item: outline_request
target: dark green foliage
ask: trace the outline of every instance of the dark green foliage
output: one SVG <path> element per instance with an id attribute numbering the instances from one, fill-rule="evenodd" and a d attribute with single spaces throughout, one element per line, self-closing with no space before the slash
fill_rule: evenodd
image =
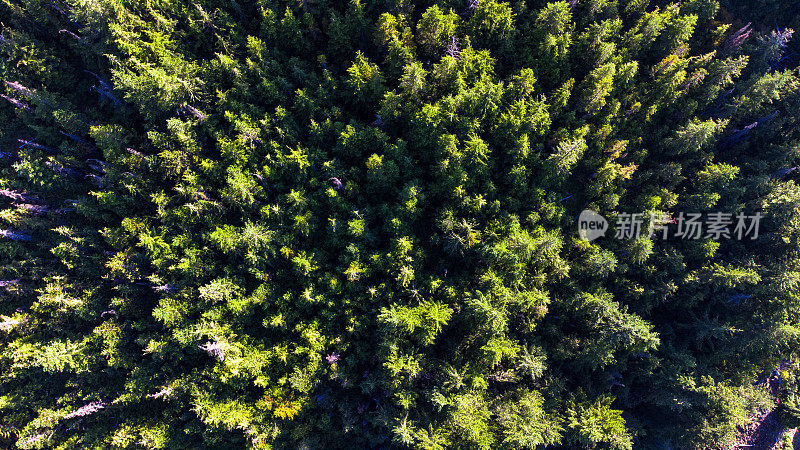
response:
<path id="1" fill-rule="evenodd" d="M 754 411 L 774 408 L 788 427 L 800 423 L 797 358 L 800 341 L 800 216 L 797 46 L 790 36 L 800 21 L 790 2 L 638 1 L 601 0 L 504 2 L 325 1 L 3 0 L 0 8 L 0 309 L 0 448 L 700 448 L 729 445 Z M 646 234 L 635 240 L 613 240 L 614 222 L 625 213 L 675 217 L 680 212 L 756 213 L 763 214 L 758 240 L 660 239 Z M 577 237 L 576 216 L 590 207 L 613 223 L 607 237 L 590 243 Z M 769 374 L 766 388 L 752 385 Z"/>

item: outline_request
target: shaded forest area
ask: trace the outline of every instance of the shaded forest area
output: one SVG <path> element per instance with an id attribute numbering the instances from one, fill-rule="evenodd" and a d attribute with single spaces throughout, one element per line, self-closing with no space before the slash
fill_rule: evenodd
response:
<path id="1" fill-rule="evenodd" d="M 738 444 L 790 449 L 800 420 L 800 35 L 800 3 L 775 0 L 366 1 L 290 0 L 0 0 L 0 448 L 310 448 L 520 449 L 525 448 L 655 449 L 732 448 Z M 577 217 L 589 208 L 615 224 L 628 214 L 670 218 L 665 231 L 675 236 L 683 213 L 763 215 L 756 239 L 664 238 L 646 232 L 632 239 L 579 239 Z"/>

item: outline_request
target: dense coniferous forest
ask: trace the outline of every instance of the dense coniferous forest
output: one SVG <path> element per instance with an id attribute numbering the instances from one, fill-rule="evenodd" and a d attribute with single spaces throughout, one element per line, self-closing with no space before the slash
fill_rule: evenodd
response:
<path id="1" fill-rule="evenodd" d="M 800 35 L 800 3 L 787 0 L 449 0 L 0 0 L 0 448 L 299 449 L 662 449 L 793 448 L 800 438 L 800 282 Z M 606 235 L 593 240 L 579 233 L 584 210 L 607 219 Z M 703 232 L 689 233 L 689 217 L 703 217 Z"/>

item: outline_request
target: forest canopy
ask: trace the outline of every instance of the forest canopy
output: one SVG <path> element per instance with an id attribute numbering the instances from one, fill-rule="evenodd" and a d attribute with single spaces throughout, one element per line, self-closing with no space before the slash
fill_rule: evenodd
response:
<path id="1" fill-rule="evenodd" d="M 792 34 L 800 25 L 800 3 L 776 0 L 561 0 L 349 0 L 0 0 L 0 448 L 173 448 L 665 449 L 731 448 L 738 444 L 790 449 L 800 414 L 800 50 Z M 770 426 L 776 430 L 769 446 L 762 444 Z"/>

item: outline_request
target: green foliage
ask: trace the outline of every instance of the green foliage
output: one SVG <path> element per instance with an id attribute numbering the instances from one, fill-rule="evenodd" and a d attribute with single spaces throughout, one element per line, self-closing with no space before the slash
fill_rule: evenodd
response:
<path id="1" fill-rule="evenodd" d="M 544 400 L 540 393 L 533 391 L 522 390 L 508 395 L 497 408 L 498 422 L 503 431 L 502 445 L 507 448 L 519 448 L 532 449 L 542 445 L 546 446 L 560 444 L 563 430 L 559 419 L 546 414 L 543 408 Z"/>
<path id="2" fill-rule="evenodd" d="M 591 402 L 581 402 L 569 407 L 567 411 L 567 422 L 569 429 L 568 439 L 575 445 L 585 448 L 597 448 L 601 445 L 611 449 L 633 449 L 632 437 L 626 426 L 626 422 L 621 416 L 621 411 L 610 408 L 615 398 L 607 396 L 602 396 Z"/>
<path id="3" fill-rule="evenodd" d="M 0 448 L 703 448 L 729 445 L 756 411 L 771 412 L 787 427 L 800 419 L 796 360 L 800 346 L 800 217 L 797 43 L 790 38 L 800 19 L 790 2 L 600 0 L 511 2 L 307 1 L 0 1 L 0 342 Z M 762 214 L 757 239 L 675 238 L 683 213 Z M 577 238 L 576 221 L 583 209 L 593 209 L 611 222 L 606 237 L 590 242 Z M 623 213 L 643 213 L 643 232 L 635 239 L 613 238 Z M 665 240 L 651 215 L 667 219 Z"/>

